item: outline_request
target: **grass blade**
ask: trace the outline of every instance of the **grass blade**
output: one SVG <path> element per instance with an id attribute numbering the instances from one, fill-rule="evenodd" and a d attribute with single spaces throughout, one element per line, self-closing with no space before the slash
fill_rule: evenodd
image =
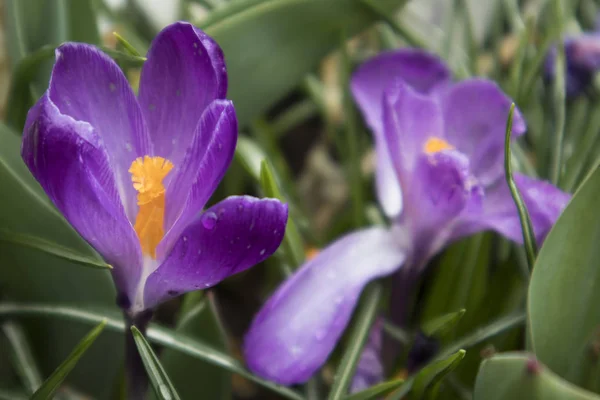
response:
<path id="1" fill-rule="evenodd" d="M 131 332 L 134 338 L 138 351 L 146 369 L 157 398 L 164 400 L 179 400 L 180 398 L 177 393 L 163 367 L 151 347 L 145 339 L 142 333 L 134 326 L 131 327 Z"/>
<path id="2" fill-rule="evenodd" d="M 518 211 L 522 229 L 524 243 L 530 271 L 532 270 L 534 265 L 537 252 L 537 245 L 531 221 L 526 206 L 513 178 L 512 172 L 510 144 L 512 129 L 513 117 L 515 106 L 513 102 L 510 109 L 507 121 L 505 137 L 505 161 L 504 165 L 505 169 L 505 177 Z"/>
<path id="3" fill-rule="evenodd" d="M 405 381 L 403 379 L 399 379 L 381 383 L 359 392 L 353 394 L 345 398 L 345 400 L 373 400 L 378 399 L 403 385 Z"/>
<path id="4" fill-rule="evenodd" d="M 37 364 L 34 358 L 26 336 L 21 327 L 12 321 L 8 321 L 2 324 L 2 330 L 7 338 L 11 346 L 13 363 L 16 367 L 16 371 L 19 376 L 27 394 L 31 395 L 42 385 L 42 378 Z"/>
<path id="5" fill-rule="evenodd" d="M 70 372 L 75 366 L 81 357 L 94 342 L 101 333 L 107 324 L 106 318 L 104 320 L 81 340 L 72 352 L 67 358 L 52 374 L 32 396 L 30 400 L 41 400 L 52 399 L 55 392 Z"/>
<path id="6" fill-rule="evenodd" d="M 363 294 L 362 299 L 362 304 L 353 323 L 352 331 L 348 339 L 348 344 L 338 367 L 328 398 L 330 400 L 338 400 L 345 397 L 352 379 L 364 345 L 368 336 L 378 308 L 379 301 L 382 295 L 382 286 L 380 282 L 375 282 L 368 285 Z"/>

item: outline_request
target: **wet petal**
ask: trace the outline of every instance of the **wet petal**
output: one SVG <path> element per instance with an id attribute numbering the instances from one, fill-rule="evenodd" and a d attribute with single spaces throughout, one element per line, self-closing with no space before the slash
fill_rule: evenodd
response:
<path id="1" fill-rule="evenodd" d="M 237 121 L 233 104 L 227 100 L 214 100 L 205 111 L 195 131 L 194 138 L 181 164 L 176 166 L 168 185 L 166 196 L 165 231 L 168 233 L 158 249 L 159 257 L 168 252 L 174 242 L 196 214 L 201 211 L 223 177 L 233 157 L 237 140 Z"/>
<path id="2" fill-rule="evenodd" d="M 274 199 L 259 199 L 247 196 L 232 196 L 210 208 L 185 229 L 162 265 L 148 277 L 144 291 L 145 307 L 152 308 L 161 302 L 185 292 L 207 288 L 234 274 L 241 272 L 266 259 L 277 250 L 283 238 L 288 214 L 287 206 Z"/>
<path id="3" fill-rule="evenodd" d="M 390 232 L 379 226 L 348 234 L 327 247 L 313 259 L 305 264 L 274 293 L 255 318 L 245 338 L 245 358 L 250 369 L 263 377 L 285 385 L 305 382 L 324 363 L 347 325 L 363 287 L 372 279 L 392 273 L 401 266 L 405 258 L 404 251 Z"/>
<path id="4" fill-rule="evenodd" d="M 506 96 L 496 84 L 484 79 L 470 79 L 452 86 L 442 97 L 446 136 L 447 140 L 460 151 L 467 155 L 471 163 L 472 172 L 482 185 L 486 186 L 494 183 L 503 176 L 504 147 L 506 123 L 512 100 Z M 515 139 L 526 131 L 526 124 L 519 110 L 515 109 L 513 119 L 512 135 Z"/>
<path id="5" fill-rule="evenodd" d="M 380 204 L 388 216 L 392 217 L 398 215 L 402 208 L 402 200 L 401 189 L 394 172 L 384 137 L 382 101 L 385 91 L 396 85 L 397 81 L 402 81 L 421 92 L 428 92 L 437 87 L 442 86 L 450 81 L 450 72 L 440 59 L 433 55 L 419 50 L 405 49 L 398 51 L 380 54 L 362 65 L 352 77 L 351 87 L 353 95 L 374 135 L 376 150 L 377 165 L 376 174 L 376 188 Z"/>
<path id="6" fill-rule="evenodd" d="M 177 22 L 163 29 L 153 40 L 141 73 L 139 100 L 147 122 L 156 155 L 169 159 L 176 167 L 180 164 L 192 140 L 198 122 L 204 110 L 213 100 L 224 98 L 227 90 L 227 77 L 223 54 L 220 48 L 208 35 L 186 22 Z"/>
<path id="7" fill-rule="evenodd" d="M 417 161 L 426 150 L 425 145 L 430 138 L 444 138 L 444 123 L 440 105 L 435 97 L 419 94 L 408 86 L 400 83 L 398 86 L 387 93 L 382 101 L 384 108 L 384 122 L 386 146 L 389 152 L 398 177 L 402 186 L 410 188 L 413 171 L 416 167 Z"/>
<path id="8" fill-rule="evenodd" d="M 135 158 L 148 154 L 150 146 L 147 132 L 140 108 L 127 80 L 115 62 L 95 47 L 87 44 L 67 43 L 56 49 L 56 62 L 53 69 L 48 93 L 51 100 L 62 114 L 69 116 L 78 121 L 88 122 L 93 128 L 106 149 L 115 179 L 119 194 L 129 220 L 134 222 L 137 212 L 136 193 L 132 185 L 128 169 Z"/>
<path id="9" fill-rule="evenodd" d="M 483 206 L 479 212 L 471 212 L 466 215 L 463 222 L 459 226 L 454 234 L 456 238 L 487 229 L 491 229 L 516 242 L 523 243 L 521 225 L 516 206 L 511 196 L 507 183 L 503 180 L 496 185 L 486 191 Z M 523 198 L 528 210 L 538 244 L 541 244 L 555 222 L 570 199 L 571 195 L 562 191 L 546 181 L 538 180 L 516 173 L 514 177 L 518 188 Z"/>
<path id="10" fill-rule="evenodd" d="M 113 272 L 118 292 L 131 299 L 138 281 L 141 269 L 141 250 L 134 230 L 126 216 L 118 194 L 106 151 L 97 132 L 89 123 L 75 120 L 69 116 L 60 114 L 59 110 L 51 101 L 45 94 L 29 112 L 23 135 L 22 156 L 27 166 L 56 206 L 69 222 L 86 241 L 100 253 L 107 262 L 113 266 Z"/>

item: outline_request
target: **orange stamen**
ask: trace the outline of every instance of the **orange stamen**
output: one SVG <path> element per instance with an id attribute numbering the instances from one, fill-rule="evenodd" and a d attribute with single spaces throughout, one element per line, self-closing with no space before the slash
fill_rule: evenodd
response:
<path id="1" fill-rule="evenodd" d="M 443 139 L 436 137 L 432 137 L 427 140 L 428 141 L 424 144 L 423 149 L 425 153 L 430 155 L 445 150 L 453 150 L 456 148 Z"/>
<path id="2" fill-rule="evenodd" d="M 140 242 L 143 253 L 155 258 L 156 248 L 164 236 L 165 188 L 163 184 L 164 179 L 174 166 L 171 162 L 161 157 L 154 157 L 146 156 L 143 158 L 139 157 L 133 161 L 129 170 L 132 176 L 133 185 L 138 193 L 137 197 L 139 208 L 134 227 Z"/>

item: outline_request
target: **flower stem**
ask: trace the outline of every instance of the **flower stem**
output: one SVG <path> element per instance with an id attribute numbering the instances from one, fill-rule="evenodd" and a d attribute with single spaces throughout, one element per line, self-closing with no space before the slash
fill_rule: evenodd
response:
<path id="1" fill-rule="evenodd" d="M 128 399 L 133 400 L 143 400 L 148 387 L 148 379 L 143 362 L 138 352 L 136 344 L 130 329 L 132 326 L 136 326 L 141 333 L 145 335 L 146 330 L 152 316 L 152 311 L 147 311 L 135 315 L 131 315 L 126 312 L 124 314 L 127 327 L 126 331 L 125 350 L 125 369 Z"/>

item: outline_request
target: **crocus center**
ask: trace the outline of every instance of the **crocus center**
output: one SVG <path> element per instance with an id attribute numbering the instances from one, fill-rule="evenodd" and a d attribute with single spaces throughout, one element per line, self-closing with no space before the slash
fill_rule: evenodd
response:
<path id="1" fill-rule="evenodd" d="M 137 198 L 139 209 L 136 219 L 134 228 L 141 244 L 142 252 L 156 258 L 156 248 L 164 235 L 165 188 L 163 184 L 164 179 L 173 167 L 172 163 L 164 158 L 146 156 L 143 158 L 139 157 L 133 161 L 129 170 L 132 176 L 133 185 L 138 193 Z"/>
<path id="2" fill-rule="evenodd" d="M 424 152 L 429 155 L 437 153 L 444 150 L 453 150 L 456 148 L 443 139 L 436 137 L 430 137 L 426 142 L 423 147 Z"/>

